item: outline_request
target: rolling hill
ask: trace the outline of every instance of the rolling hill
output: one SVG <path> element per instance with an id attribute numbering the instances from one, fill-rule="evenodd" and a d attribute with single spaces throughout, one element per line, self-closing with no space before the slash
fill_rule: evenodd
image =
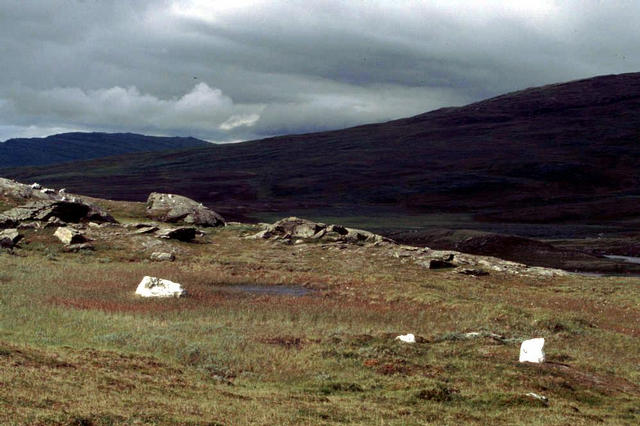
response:
<path id="1" fill-rule="evenodd" d="M 230 145 L 219 145 L 168 153 L 144 153 L 59 165 L 5 169 L 0 174 L 23 181 L 33 180 L 90 195 L 127 200 L 143 200 L 152 191 L 176 192 L 199 200 L 228 215 L 259 215 L 271 211 L 304 211 L 345 216 L 380 214 L 392 216 L 443 213 L 461 213 L 472 215 L 476 221 L 543 223 L 603 223 L 611 221 L 637 224 L 640 217 L 640 142 L 640 72 L 599 77 L 523 90 L 461 107 L 444 108 L 409 118 L 335 131 L 284 136 Z"/>
<path id="2" fill-rule="evenodd" d="M 74 132 L 53 135 L 45 138 L 27 138 L 11 139 L 0 144 L 0 167 L 14 167 L 36 165 L 44 165 L 92 159 L 136 152 L 143 152 L 173 150 L 209 146 L 208 142 L 188 137 L 157 137 L 126 133 L 111 134 L 107 133 L 94 133 Z"/>

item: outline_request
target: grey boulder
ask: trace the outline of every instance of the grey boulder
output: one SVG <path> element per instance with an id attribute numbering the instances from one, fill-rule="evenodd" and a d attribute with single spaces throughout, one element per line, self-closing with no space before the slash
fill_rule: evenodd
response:
<path id="1" fill-rule="evenodd" d="M 151 260 L 160 262 L 165 261 L 170 261 L 170 262 L 175 260 L 175 256 L 173 253 L 163 252 L 153 252 L 150 257 Z"/>
<path id="2" fill-rule="evenodd" d="M 146 213 L 148 217 L 159 221 L 172 223 L 179 222 L 201 226 L 206 226 L 213 227 L 226 225 L 223 217 L 214 211 L 195 201 L 186 197 L 174 194 L 158 193 L 153 192 L 149 195 L 146 206 Z"/>
<path id="3" fill-rule="evenodd" d="M 21 240 L 23 236 L 15 229 L 6 229 L 0 233 L 0 248 L 12 248 Z"/>

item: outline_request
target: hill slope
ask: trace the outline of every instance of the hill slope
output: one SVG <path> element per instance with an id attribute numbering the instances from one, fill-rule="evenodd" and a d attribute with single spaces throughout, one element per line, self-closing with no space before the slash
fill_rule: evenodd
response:
<path id="1" fill-rule="evenodd" d="M 607 76 L 523 90 L 462 107 L 440 109 L 410 118 L 334 131 L 272 138 L 263 140 L 162 154 L 154 153 L 127 155 L 120 158 L 54 166 L 3 171 L 4 175 L 24 181 L 37 180 L 97 196 L 142 201 L 151 190 L 178 192 L 215 206 L 227 214 L 232 210 L 251 213 L 272 210 L 310 209 L 336 212 L 340 210 L 352 215 L 357 211 L 382 210 L 399 214 L 433 212 L 466 212 L 482 220 L 535 222 L 597 221 L 640 218 L 638 170 L 640 166 L 640 73 Z"/>
<path id="2" fill-rule="evenodd" d="M 15 167 L 33 165 L 45 165 L 98 158 L 136 152 L 175 150 L 208 146 L 207 142 L 193 138 L 173 137 L 156 137 L 127 133 L 116 134 L 75 132 L 54 135 L 44 138 L 28 138 L 12 139 L 0 144 L 0 167 Z"/>

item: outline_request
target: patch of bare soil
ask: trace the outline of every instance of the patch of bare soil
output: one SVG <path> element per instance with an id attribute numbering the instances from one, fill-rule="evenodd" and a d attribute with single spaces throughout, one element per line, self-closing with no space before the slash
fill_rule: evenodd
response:
<path id="1" fill-rule="evenodd" d="M 633 395 L 640 395 L 640 387 L 624 378 L 584 371 L 582 371 L 567 364 L 551 362 L 547 362 L 541 365 L 544 370 L 552 371 L 572 383 L 576 384 L 582 388 L 593 389 L 606 394 L 619 393 L 625 393 Z"/>

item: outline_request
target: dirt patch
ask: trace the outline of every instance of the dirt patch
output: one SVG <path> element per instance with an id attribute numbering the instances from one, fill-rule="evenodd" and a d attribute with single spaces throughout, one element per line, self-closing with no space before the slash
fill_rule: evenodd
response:
<path id="1" fill-rule="evenodd" d="M 275 345 L 284 347 L 288 349 L 293 348 L 297 349 L 301 349 L 305 346 L 314 343 L 318 343 L 321 341 L 318 339 L 308 339 L 303 337 L 285 336 L 279 336 L 275 337 L 268 337 L 256 339 L 260 342 L 271 345 Z"/>
<path id="2" fill-rule="evenodd" d="M 582 387 L 599 391 L 606 394 L 617 393 L 625 393 L 635 395 L 640 395 L 640 386 L 620 377 L 610 376 L 579 370 L 569 365 L 560 363 L 552 363 L 548 362 L 541 365 L 544 369 L 555 373 L 559 373 L 561 377 L 568 379 L 568 383 L 572 383 Z"/>
<path id="3" fill-rule="evenodd" d="M 438 385 L 432 388 L 428 389 L 424 389 L 420 391 L 415 395 L 416 399 L 422 400 L 426 400 L 440 402 L 450 402 L 459 395 L 460 391 L 457 389 L 438 384 Z"/>
<path id="4" fill-rule="evenodd" d="M 373 370 L 378 374 L 387 376 L 392 375 L 396 375 L 411 376 L 418 375 L 426 377 L 435 377 L 442 372 L 442 369 L 428 365 L 421 365 L 399 358 L 368 358 L 363 361 L 364 366 Z"/>
<path id="5" fill-rule="evenodd" d="M 1 342 L 0 343 L 0 363 L 6 363 L 11 367 L 45 368 L 58 369 L 73 369 L 77 368 L 74 364 L 61 360 L 56 357 L 52 356 L 36 350 L 24 350 L 16 346 Z"/>

